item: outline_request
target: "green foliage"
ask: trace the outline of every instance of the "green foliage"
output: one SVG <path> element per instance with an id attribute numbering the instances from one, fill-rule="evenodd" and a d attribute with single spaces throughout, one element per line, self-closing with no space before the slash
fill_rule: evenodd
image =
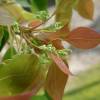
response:
<path id="1" fill-rule="evenodd" d="M 41 96 L 36 96 L 32 97 L 32 99 L 30 100 L 48 100 L 45 95 Z"/>
<path id="2" fill-rule="evenodd" d="M 16 50 L 14 49 L 16 48 L 11 47 L 13 48 L 9 48 L 3 57 L 3 60 L 11 59 L 15 54 L 17 54 Z"/>
<path id="3" fill-rule="evenodd" d="M 48 0 L 30 0 L 33 13 L 39 11 L 43 10 L 47 10 Z"/>
<path id="4" fill-rule="evenodd" d="M 56 17 L 56 21 L 62 22 L 64 25 L 67 24 L 69 24 L 71 20 L 72 14 L 73 5 L 74 1 L 72 0 L 68 1 L 70 0 L 64 0 L 62 3 L 61 0 L 58 0 L 57 2 L 57 6 Z"/>
<path id="5" fill-rule="evenodd" d="M 4 32 L 3 27 L 0 27 L 0 44 L 1 46 L 1 42 L 3 37 Z"/>
<path id="6" fill-rule="evenodd" d="M 37 11 L 37 12 L 33 14 L 33 18 L 35 19 L 39 19 L 44 21 L 48 19 L 49 17 L 49 15 L 47 11 Z"/>
<path id="7" fill-rule="evenodd" d="M 30 85 L 33 84 L 35 83 L 33 82 L 37 82 L 38 85 L 38 83 L 40 81 L 42 81 L 42 80 L 36 80 L 36 81 L 34 80 L 38 78 L 35 77 L 38 77 L 39 74 L 42 74 L 40 70 L 43 67 L 39 64 L 38 57 L 36 55 L 28 54 L 20 54 L 22 55 L 18 55 L 14 56 L 12 60 L 7 60 L 4 62 L 2 63 L 4 64 L 0 64 L 0 96 L 8 96 L 6 95 L 10 96 L 13 95 L 26 91 L 27 89 L 31 89 Z M 43 74 L 45 74 L 44 71 Z M 42 82 L 39 83 L 40 84 Z"/>
<path id="8" fill-rule="evenodd" d="M 0 32 L 2 35 L 1 34 L 0 47 L 0 52 L 4 46 L 7 42 L 9 37 L 9 34 L 6 27 L 2 27 L 0 30 Z"/>
<path id="9" fill-rule="evenodd" d="M 45 31 L 50 32 L 50 31 L 53 32 L 54 31 L 55 32 L 60 29 L 62 28 L 62 23 L 61 22 L 57 22 L 53 24 L 52 24 L 44 29 Z"/>

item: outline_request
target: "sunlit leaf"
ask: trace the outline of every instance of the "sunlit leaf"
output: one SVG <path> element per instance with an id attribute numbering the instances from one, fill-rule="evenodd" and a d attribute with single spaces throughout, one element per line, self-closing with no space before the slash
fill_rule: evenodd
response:
<path id="1" fill-rule="evenodd" d="M 79 0 L 78 4 L 77 5 L 76 9 L 81 16 L 88 19 L 93 19 L 94 6 L 93 1 L 94 0 Z"/>
<path id="2" fill-rule="evenodd" d="M 78 28 L 70 32 L 68 36 L 67 35 L 66 40 L 74 46 L 78 48 L 84 49 L 88 49 L 93 48 L 100 44 L 100 34 L 93 30 L 89 28 L 81 27 Z"/>
<path id="3" fill-rule="evenodd" d="M 45 88 L 49 95 L 51 96 L 52 100 L 62 100 L 62 98 L 64 91 L 65 86 L 68 79 L 68 75 L 64 74 L 58 67 L 54 62 L 50 67 L 48 72 L 47 79 L 45 84 Z"/>
<path id="4" fill-rule="evenodd" d="M 46 71 L 45 66 L 47 67 L 44 63 L 42 66 L 39 62 L 39 60 L 37 56 L 36 55 L 28 54 L 20 54 L 22 55 L 17 55 L 11 60 L 7 60 L 2 64 L 0 66 L 0 96 L 9 96 L 20 95 L 18 94 L 22 95 L 24 93 L 28 93 L 26 92 L 30 93 L 28 94 L 29 96 L 31 92 L 32 94 L 30 95 L 34 94 L 33 95 L 39 90 L 37 89 L 40 89 L 44 82 L 46 73 L 45 73 Z M 12 96 L 11 98 L 13 98 Z"/>

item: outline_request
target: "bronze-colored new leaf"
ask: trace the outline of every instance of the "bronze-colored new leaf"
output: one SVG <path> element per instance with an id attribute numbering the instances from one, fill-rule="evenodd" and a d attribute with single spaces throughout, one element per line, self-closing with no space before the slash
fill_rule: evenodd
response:
<path id="1" fill-rule="evenodd" d="M 54 62 L 63 73 L 67 75 L 71 75 L 73 74 L 69 71 L 67 63 L 66 65 L 65 62 L 58 56 L 54 54 L 50 53 L 49 56 Z"/>
<path id="2" fill-rule="evenodd" d="M 39 37 L 42 37 L 44 40 L 47 40 L 47 43 L 49 41 L 52 42 L 52 43 L 57 49 L 63 49 L 64 48 L 61 42 L 61 39 L 65 38 L 66 35 L 70 32 L 70 30 L 67 24 L 63 26 L 63 27 L 55 32 L 46 32 L 46 33 L 42 33 L 42 34 L 41 33 Z M 42 35 L 42 36 L 41 36 Z"/>
<path id="3" fill-rule="evenodd" d="M 32 95 L 32 92 L 27 92 L 29 93 L 20 94 L 16 96 L 12 96 L 4 97 L 0 97 L 0 100 L 30 100 Z"/>
<path id="4" fill-rule="evenodd" d="M 93 30 L 89 28 L 81 27 L 78 28 L 70 32 L 68 36 L 67 35 L 66 40 L 74 46 L 78 48 L 84 49 L 88 49 L 93 48 L 100 44 L 100 34 Z"/>
<path id="5" fill-rule="evenodd" d="M 42 36 L 41 35 L 40 33 L 41 38 L 42 37 L 45 39 L 50 40 L 48 41 L 52 41 L 60 38 L 64 38 L 67 34 L 67 32 L 68 34 L 70 30 L 67 24 L 65 25 L 60 29 L 55 32 L 46 32 L 42 33 Z"/>
<path id="6" fill-rule="evenodd" d="M 37 27 L 42 24 L 42 21 L 40 20 L 34 20 L 30 22 L 28 26 L 32 28 L 33 29 Z"/>
<path id="7" fill-rule="evenodd" d="M 45 88 L 48 93 L 52 99 L 53 100 L 62 100 L 62 97 L 64 93 L 64 89 L 67 81 L 68 79 L 68 75 L 64 74 L 58 67 L 54 62 L 50 67 L 48 72 L 47 79 L 45 84 Z"/>
<path id="8" fill-rule="evenodd" d="M 77 5 L 76 9 L 81 16 L 87 19 L 93 19 L 94 6 L 93 1 L 94 0 L 79 0 L 78 4 Z"/>

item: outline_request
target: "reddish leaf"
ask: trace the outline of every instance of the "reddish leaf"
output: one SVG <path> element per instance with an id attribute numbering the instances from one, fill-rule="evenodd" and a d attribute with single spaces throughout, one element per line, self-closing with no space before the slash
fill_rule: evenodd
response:
<path id="1" fill-rule="evenodd" d="M 40 34 L 38 37 L 40 40 L 45 41 L 46 45 L 48 42 L 52 42 L 54 46 L 58 49 L 63 49 L 64 48 L 61 42 L 61 39 L 59 38 L 64 38 L 65 37 L 67 33 L 69 33 L 70 30 L 69 29 L 68 25 L 66 25 L 59 30 L 55 32 L 48 32 Z"/>
<path id="2" fill-rule="evenodd" d="M 100 34 L 99 34 L 95 31 L 91 29 L 83 27 L 80 27 L 70 32 L 68 36 L 67 35 L 66 40 L 74 46 L 78 48 L 84 49 L 88 49 L 93 48 L 100 44 Z"/>
<path id="3" fill-rule="evenodd" d="M 69 29 L 68 25 L 65 25 L 65 26 L 61 28 L 61 29 L 55 32 L 51 33 L 45 33 L 49 36 L 48 37 L 51 41 L 61 38 L 65 37 L 67 34 L 67 32 L 68 34 L 70 30 Z"/>
<path id="4" fill-rule="evenodd" d="M 54 62 L 50 67 L 49 70 L 47 77 L 46 83 L 45 84 L 45 88 L 48 93 L 52 99 L 53 100 L 62 100 L 62 97 L 64 93 L 64 89 L 67 81 L 68 79 L 68 75 L 65 75 L 58 67 Z"/>
<path id="5" fill-rule="evenodd" d="M 16 96 L 3 97 L 0 97 L 0 100 L 30 100 L 30 99 L 32 95 L 32 93 L 28 92 L 30 93 L 20 94 Z"/>
<path id="6" fill-rule="evenodd" d="M 62 41 L 58 39 L 53 41 L 52 42 L 53 46 L 57 48 L 58 49 L 64 49 L 64 46 L 62 45 Z"/>
<path id="7" fill-rule="evenodd" d="M 70 30 L 69 29 L 68 25 L 66 25 L 60 29 L 61 29 L 54 33 L 51 36 L 49 36 L 50 40 L 52 41 L 53 44 L 57 49 L 63 49 L 64 47 L 63 48 L 62 41 L 59 38 L 64 38 L 67 35 L 67 33 L 69 33 Z M 57 39 L 58 38 L 58 39 Z"/>
<path id="8" fill-rule="evenodd" d="M 33 29 L 37 27 L 42 24 L 42 21 L 40 20 L 34 20 L 30 22 L 28 26 L 32 28 Z"/>
<path id="9" fill-rule="evenodd" d="M 39 35 L 39 37 L 40 37 L 46 40 L 51 41 L 58 39 L 61 37 L 67 36 L 66 35 L 68 32 L 69 34 L 69 29 L 68 25 L 63 26 L 62 28 L 55 32 L 45 32 Z"/>
<path id="10" fill-rule="evenodd" d="M 71 75 L 73 74 L 69 71 L 67 63 L 66 65 L 63 60 L 58 56 L 51 53 L 50 52 L 49 56 L 54 62 L 63 73 L 67 75 Z"/>

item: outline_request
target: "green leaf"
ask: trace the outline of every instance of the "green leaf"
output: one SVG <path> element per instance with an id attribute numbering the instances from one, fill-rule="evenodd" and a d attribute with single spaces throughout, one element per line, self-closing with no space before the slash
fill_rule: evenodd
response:
<path id="1" fill-rule="evenodd" d="M 48 100 L 48 99 L 45 95 L 42 95 L 38 96 L 33 96 L 31 100 Z"/>
<path id="2" fill-rule="evenodd" d="M 16 19 L 17 21 L 25 21 L 25 20 L 28 20 L 28 21 L 33 19 L 33 14 L 29 12 L 24 10 L 21 5 L 15 2 L 14 3 L 4 4 L 3 5 L 2 4 L 0 8 L 2 12 L 2 9 L 4 9 L 5 10 L 5 12 L 3 11 L 4 14 L 6 15 L 4 15 L 4 19 L 5 19 L 5 21 L 3 20 L 3 23 L 6 24 L 7 23 L 7 25 L 9 25 L 8 22 L 12 25 L 12 21 L 14 24 L 13 19 L 14 19 L 14 22 Z M 1 12 L 0 15 L 2 15 L 3 16 L 3 14 Z M 7 22 L 6 22 L 7 19 Z M 2 18 L 3 19 L 3 17 Z M 2 9 L 1 8 L 2 8 Z M 5 23 L 4 23 L 5 22 Z"/>
<path id="3" fill-rule="evenodd" d="M 17 94 L 22 93 L 26 91 L 26 92 L 30 90 L 31 91 L 33 90 L 34 91 L 33 94 L 37 92 L 38 88 L 39 90 L 42 85 L 43 85 L 45 78 L 46 71 L 45 71 L 47 67 L 46 64 L 44 64 L 40 65 L 39 60 L 39 59 L 36 55 L 28 54 L 20 54 L 22 55 L 18 55 L 14 56 L 12 60 L 7 60 L 2 64 L 0 64 L 0 96 L 12 96 Z"/>
<path id="4" fill-rule="evenodd" d="M 3 37 L 4 32 L 3 31 L 3 27 L 1 25 L 0 30 L 0 44 L 1 46 L 1 42 Z"/>
<path id="5" fill-rule="evenodd" d="M 48 0 L 29 0 L 31 1 L 32 11 L 35 12 L 43 10 L 47 10 Z"/>
<path id="6" fill-rule="evenodd" d="M 99 45 L 100 45 L 100 34 L 97 32 L 89 28 L 83 27 L 79 27 L 73 30 L 67 35 L 65 40 L 74 46 L 81 49 L 91 49 Z"/>
<path id="7" fill-rule="evenodd" d="M 6 27 L 3 27 L 2 32 L 0 29 L 0 33 L 4 35 L 3 36 L 0 44 L 0 52 L 8 40 L 9 36 L 9 34 Z"/>
<path id="8" fill-rule="evenodd" d="M 17 54 L 17 53 L 14 47 L 12 47 L 8 49 L 3 58 L 3 60 L 10 59 L 16 54 Z"/>
<path id="9" fill-rule="evenodd" d="M 74 2 L 73 0 L 57 0 L 57 4 L 56 17 L 56 21 L 61 22 L 63 23 L 61 24 L 65 24 L 64 25 L 69 23 L 71 19 L 72 15 L 72 10 Z"/>
<path id="10" fill-rule="evenodd" d="M 44 21 L 48 19 L 49 17 L 49 15 L 47 11 L 37 11 L 37 12 L 33 14 L 33 19 L 39 19 Z"/>

